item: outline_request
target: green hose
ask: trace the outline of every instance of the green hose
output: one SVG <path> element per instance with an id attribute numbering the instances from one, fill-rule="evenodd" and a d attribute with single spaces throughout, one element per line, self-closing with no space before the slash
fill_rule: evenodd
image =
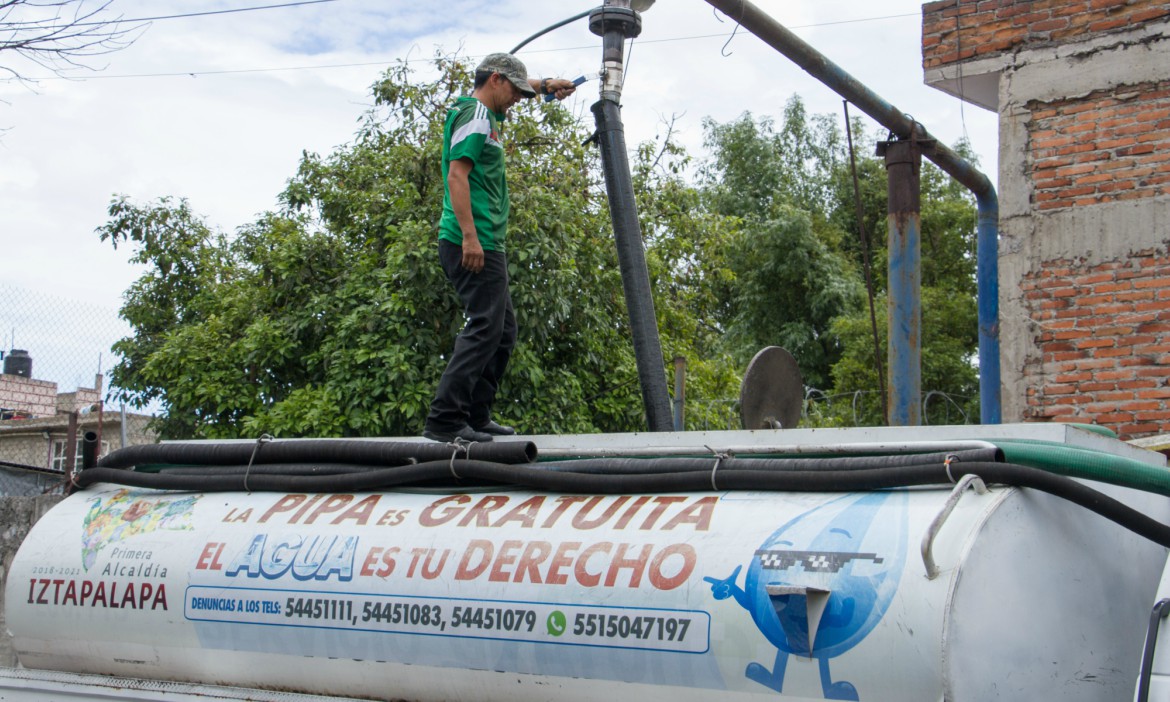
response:
<path id="1" fill-rule="evenodd" d="M 1166 468 L 1153 466 L 1134 459 L 1118 456 L 1095 450 L 1046 441 L 1017 439 L 994 439 L 990 441 L 1002 450 L 1007 462 L 1020 464 L 1071 477 L 1083 478 L 1170 496 L 1170 472 Z"/>
<path id="2" fill-rule="evenodd" d="M 1081 429 L 1104 436 L 1109 438 L 1118 439 L 1119 437 L 1117 433 L 1107 427 L 1099 425 L 1078 423 L 1066 423 L 1065 426 Z"/>

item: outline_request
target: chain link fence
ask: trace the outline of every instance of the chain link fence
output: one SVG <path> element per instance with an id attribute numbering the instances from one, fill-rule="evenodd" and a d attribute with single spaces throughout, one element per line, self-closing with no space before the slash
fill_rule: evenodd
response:
<path id="1" fill-rule="evenodd" d="M 67 473 L 81 467 L 87 452 L 96 457 L 127 445 L 155 442 L 156 438 L 150 428 L 151 413 L 136 412 L 114 401 L 116 394 L 108 385 L 104 371 L 116 360 L 110 347 L 130 330 L 115 310 L 0 283 L 0 332 L 6 337 L 0 345 L 3 355 L 3 372 L 0 376 L 0 497 L 61 492 Z"/>

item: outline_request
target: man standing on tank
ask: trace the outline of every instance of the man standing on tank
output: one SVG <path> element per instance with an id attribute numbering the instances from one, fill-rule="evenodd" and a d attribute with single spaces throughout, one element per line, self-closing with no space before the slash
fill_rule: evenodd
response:
<path id="1" fill-rule="evenodd" d="M 439 261 L 460 298 L 468 321 L 456 341 L 427 417 L 423 437 L 438 441 L 491 441 L 493 436 L 515 434 L 513 429 L 491 419 L 491 407 L 516 340 L 517 326 L 509 292 L 505 243 L 509 210 L 504 151 L 499 128 L 510 108 L 522 99 L 551 94 L 561 100 L 574 92 L 574 83 L 563 79 L 529 79 L 524 64 L 511 54 L 498 53 L 487 56 L 476 69 L 472 96 L 458 98 L 449 111 L 444 128 L 442 165 L 445 187 L 443 209 L 439 229 Z"/>

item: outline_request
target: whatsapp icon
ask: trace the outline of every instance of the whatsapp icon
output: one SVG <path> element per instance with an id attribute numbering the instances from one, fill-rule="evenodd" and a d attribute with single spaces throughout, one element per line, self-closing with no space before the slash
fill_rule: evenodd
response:
<path id="1" fill-rule="evenodd" d="M 564 613 L 558 610 L 555 610 L 548 615 L 546 622 L 547 631 L 550 635 L 558 637 L 565 633 L 567 625 L 567 619 Z"/>

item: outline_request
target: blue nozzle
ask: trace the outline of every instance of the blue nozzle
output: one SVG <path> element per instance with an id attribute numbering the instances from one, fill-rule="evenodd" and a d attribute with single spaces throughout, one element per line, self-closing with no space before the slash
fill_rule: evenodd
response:
<path id="1" fill-rule="evenodd" d="M 578 77 L 572 81 L 574 86 L 578 86 L 587 81 L 586 77 L 582 75 Z M 555 94 L 551 93 L 544 96 L 544 101 L 549 102 L 555 99 Z"/>

